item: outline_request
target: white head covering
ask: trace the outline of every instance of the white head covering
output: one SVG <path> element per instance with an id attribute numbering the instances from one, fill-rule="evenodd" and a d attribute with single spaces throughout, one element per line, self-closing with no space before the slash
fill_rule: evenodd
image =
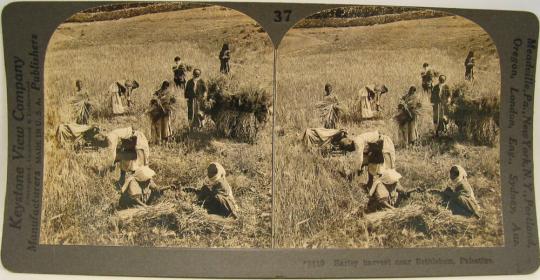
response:
<path id="1" fill-rule="evenodd" d="M 402 177 L 403 176 L 394 169 L 387 169 L 382 172 L 380 179 L 380 180 L 383 184 L 388 185 L 397 183 Z"/>
<path id="2" fill-rule="evenodd" d="M 382 171 L 381 177 L 378 178 L 376 182 L 375 181 L 369 191 L 369 196 L 373 196 L 377 187 L 379 181 L 385 185 L 390 185 L 398 182 L 401 177 L 403 176 L 394 169 L 384 169 L 386 170 Z"/>
<path id="3" fill-rule="evenodd" d="M 142 182 L 150 180 L 156 173 L 152 169 L 147 166 L 141 166 L 143 167 L 139 167 L 134 173 L 134 176 L 137 181 Z"/>
<path id="4" fill-rule="evenodd" d="M 466 177 L 467 179 L 467 173 L 463 167 L 459 165 L 454 165 L 450 168 L 453 169 L 457 169 L 458 171 L 458 175 L 457 177 L 453 179 L 451 177 L 451 179 L 454 184 L 458 184 L 462 182 Z"/>
<path id="5" fill-rule="evenodd" d="M 220 163 L 216 162 L 211 162 L 207 169 L 207 176 L 209 181 L 213 183 L 226 176 L 226 172 L 224 168 Z"/>

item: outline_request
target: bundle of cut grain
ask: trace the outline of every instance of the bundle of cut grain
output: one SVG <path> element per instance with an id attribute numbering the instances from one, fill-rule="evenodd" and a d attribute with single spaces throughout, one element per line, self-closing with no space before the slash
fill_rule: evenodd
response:
<path id="1" fill-rule="evenodd" d="M 465 83 L 456 85 L 452 91 L 453 100 L 449 112 L 449 118 L 455 122 L 459 129 L 460 134 L 466 139 L 482 145 L 493 145 L 497 142 L 499 131 L 500 99 L 498 94 L 492 95 L 475 92 L 473 87 Z"/>
<path id="2" fill-rule="evenodd" d="M 317 103 L 316 107 L 319 111 L 321 120 L 323 124 L 324 128 L 332 129 L 336 128 L 336 125 L 342 109 L 338 105 L 337 100 L 325 100 Z"/>
<path id="3" fill-rule="evenodd" d="M 402 227 L 414 220 L 416 218 L 422 215 L 423 211 L 421 206 L 415 205 L 408 205 L 403 207 L 384 211 L 377 212 L 365 215 L 364 218 L 368 224 L 370 228 L 375 228 L 379 227 L 388 228 L 387 224 L 392 224 L 393 226 Z"/>
<path id="4" fill-rule="evenodd" d="M 224 77 L 209 80 L 208 86 L 209 90 L 207 105 L 210 105 L 205 107 L 205 112 L 210 115 L 216 126 L 217 133 L 225 137 L 234 138 L 243 142 L 252 143 L 256 141 L 258 132 L 264 125 L 267 121 L 271 106 L 271 98 L 265 89 L 253 86 L 239 87 Z"/>
<path id="5" fill-rule="evenodd" d="M 394 116 L 394 120 L 400 125 L 404 125 L 414 119 L 418 119 L 423 113 L 423 107 L 421 101 L 416 98 L 406 98 L 398 104 L 398 113 Z"/>
<path id="6" fill-rule="evenodd" d="M 157 219 L 161 218 L 163 216 L 171 215 L 176 212 L 175 205 L 171 202 L 165 202 L 146 207 L 140 207 L 132 208 L 121 210 L 117 212 L 117 218 L 121 223 L 126 224 L 136 220 L 139 221 Z"/>
<path id="7" fill-rule="evenodd" d="M 79 124 L 88 124 L 91 114 L 93 108 L 93 104 L 90 101 L 88 97 L 77 97 L 79 98 L 75 98 L 72 102 L 72 105 L 74 109 L 76 118 L 76 123 Z"/>

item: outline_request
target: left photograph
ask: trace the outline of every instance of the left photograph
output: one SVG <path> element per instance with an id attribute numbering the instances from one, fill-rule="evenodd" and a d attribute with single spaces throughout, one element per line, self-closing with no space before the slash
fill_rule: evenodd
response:
<path id="1" fill-rule="evenodd" d="M 264 29 L 251 18 L 237 11 L 220 6 L 182 2 L 152 3 L 147 2 L 107 5 L 83 11 L 73 15 L 57 28 L 47 47 L 44 72 L 45 110 L 45 151 L 40 243 L 52 245 L 86 245 L 209 248 L 271 248 L 272 200 L 272 100 L 273 46 Z"/>

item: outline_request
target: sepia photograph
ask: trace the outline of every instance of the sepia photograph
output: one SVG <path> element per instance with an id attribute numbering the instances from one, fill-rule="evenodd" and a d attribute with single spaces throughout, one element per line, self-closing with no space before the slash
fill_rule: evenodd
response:
<path id="1" fill-rule="evenodd" d="M 499 247 L 504 245 L 501 203 L 499 128 L 499 101 L 501 88 L 499 58 L 496 47 L 484 29 L 466 18 L 438 11 L 417 8 L 374 6 L 356 6 L 324 10 L 302 20 L 286 33 L 277 51 L 277 88 L 275 106 L 274 227 L 276 248 L 376 248 Z"/>
<path id="2" fill-rule="evenodd" d="M 93 245 L 207 248 L 267 248 L 271 246 L 272 184 L 272 119 L 273 45 L 262 27 L 250 17 L 232 9 L 214 5 L 183 2 L 129 2 L 118 4 L 108 4 L 76 13 L 58 26 L 47 46 L 44 71 L 45 117 L 45 141 L 43 202 L 41 220 L 40 243 L 50 245 Z"/>

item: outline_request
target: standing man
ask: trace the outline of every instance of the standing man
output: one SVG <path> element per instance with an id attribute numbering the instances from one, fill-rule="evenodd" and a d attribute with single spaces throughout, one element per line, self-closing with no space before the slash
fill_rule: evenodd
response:
<path id="1" fill-rule="evenodd" d="M 187 100 L 188 114 L 188 122 L 191 127 L 199 126 L 199 106 L 200 108 L 199 100 L 203 98 L 207 95 L 207 89 L 206 85 L 204 81 L 201 77 L 201 69 L 194 69 L 193 74 L 193 78 L 187 82 L 185 91 L 184 95 Z"/>
<path id="2" fill-rule="evenodd" d="M 439 83 L 434 87 L 432 91 L 430 100 L 432 104 L 433 108 L 433 121 L 435 129 L 435 136 L 439 136 L 439 133 L 446 131 L 446 118 L 447 108 L 450 102 L 451 95 L 449 87 L 446 83 L 446 76 L 440 74 L 439 79 Z"/>

